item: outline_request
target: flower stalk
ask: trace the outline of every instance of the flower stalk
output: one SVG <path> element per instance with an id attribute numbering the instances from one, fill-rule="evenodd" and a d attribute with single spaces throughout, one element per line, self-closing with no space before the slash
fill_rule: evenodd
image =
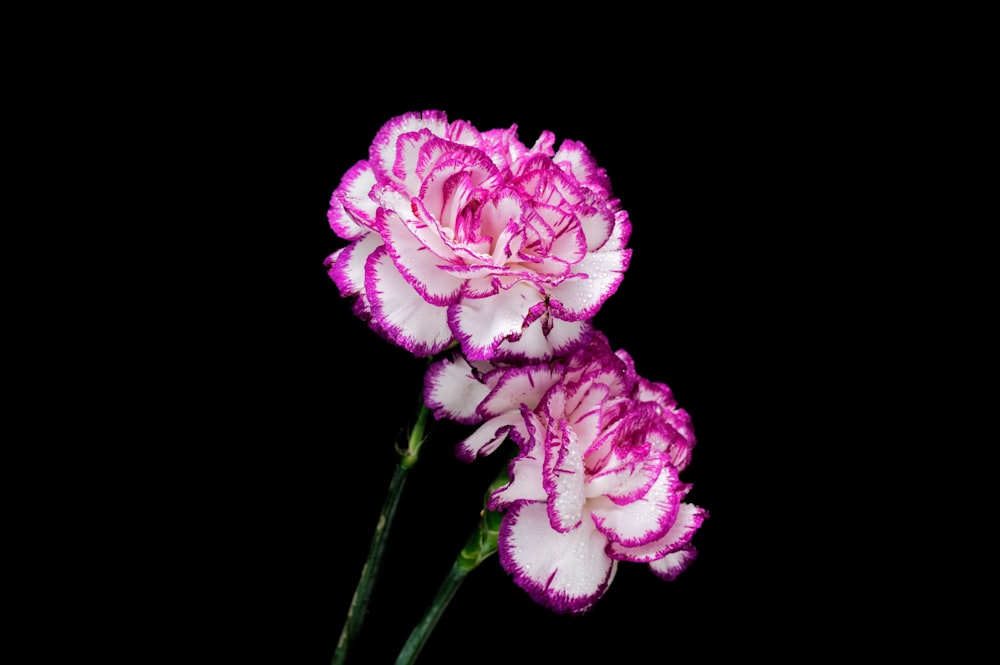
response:
<path id="1" fill-rule="evenodd" d="M 425 433 L 431 412 L 426 405 L 421 402 L 419 412 L 407 438 L 407 446 L 404 450 L 396 446 L 400 459 L 394 470 L 371 542 L 370 547 L 341 632 L 332 661 L 332 665 L 344 665 L 350 648 L 360 632 L 367 610 L 372 591 L 382 563 L 391 526 L 394 520 L 408 473 L 418 460 L 420 449 L 426 438 Z"/>
<path id="2" fill-rule="evenodd" d="M 484 508 L 477 526 L 456 558 L 423 617 L 413 630 L 397 657 L 396 665 L 413 665 L 438 622 L 468 573 L 498 550 L 498 539 L 502 516 L 500 512 L 491 511 Z M 486 498 L 498 487 L 508 482 L 507 471 L 503 471 L 491 485 L 486 494 Z"/>

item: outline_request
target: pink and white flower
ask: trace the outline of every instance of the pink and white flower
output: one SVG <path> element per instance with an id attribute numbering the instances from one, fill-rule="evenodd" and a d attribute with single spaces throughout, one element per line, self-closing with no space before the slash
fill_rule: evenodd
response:
<path id="1" fill-rule="evenodd" d="M 520 361 L 542 359 L 569 352 L 583 343 L 591 328 L 590 319 L 618 287 L 630 260 L 628 214 L 612 195 L 609 178 L 582 143 L 565 139 L 556 152 L 554 134 L 545 130 L 529 150 L 517 137 L 516 126 L 481 132 L 464 120 L 449 122 L 443 111 L 404 114 L 388 121 L 377 134 L 366 158 L 349 169 L 332 196 L 328 217 L 333 231 L 351 244 L 332 253 L 325 263 L 342 296 L 354 298 L 354 312 L 385 338 L 419 356 L 435 355 L 457 341 L 468 359 Z"/>
<path id="2" fill-rule="evenodd" d="M 488 508 L 504 512 L 499 541 L 500 564 L 533 599 L 554 611 L 575 614 L 587 611 L 606 592 L 620 561 L 644 562 L 661 579 L 673 580 L 697 556 L 691 540 L 708 512 L 683 500 L 690 488 L 678 475 L 688 465 L 695 442 L 689 414 L 678 406 L 668 386 L 637 376 L 631 357 L 623 351 L 612 352 L 604 335 L 595 330 L 588 343 L 561 362 L 506 367 L 492 363 L 471 363 L 459 357 L 434 363 L 425 380 L 425 401 L 439 416 L 482 425 L 458 447 L 458 455 L 467 460 L 495 451 L 508 435 L 520 450 L 509 466 L 510 482 L 492 493 Z"/>

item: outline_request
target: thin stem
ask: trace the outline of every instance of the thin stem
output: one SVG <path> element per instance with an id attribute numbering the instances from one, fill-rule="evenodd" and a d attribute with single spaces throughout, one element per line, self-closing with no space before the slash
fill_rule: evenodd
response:
<path id="1" fill-rule="evenodd" d="M 442 615 L 468 573 L 493 554 L 497 552 L 499 531 L 502 517 L 500 513 L 484 509 L 477 528 L 473 531 L 453 564 L 422 619 L 414 628 L 399 654 L 395 665 L 413 665 Z M 490 491 L 498 486 L 507 476 L 503 471 L 501 475 L 490 487 Z"/>
<path id="2" fill-rule="evenodd" d="M 332 665 L 343 665 L 347 657 L 349 649 L 356 640 L 362 626 L 374 585 L 380 569 L 390 529 L 395 517 L 404 485 L 409 471 L 419 459 L 419 450 L 425 439 L 425 432 L 431 411 L 422 403 L 417 418 L 409 434 L 406 450 L 398 449 L 400 460 L 395 468 L 371 542 L 369 552 L 361 572 L 333 658 Z"/>
<path id="3" fill-rule="evenodd" d="M 396 665 L 410 665 L 415 662 L 417 657 L 464 579 L 471 569 L 463 565 L 460 561 L 456 559 L 442 584 L 439 588 L 429 608 L 421 620 L 415 627 L 397 658 Z"/>

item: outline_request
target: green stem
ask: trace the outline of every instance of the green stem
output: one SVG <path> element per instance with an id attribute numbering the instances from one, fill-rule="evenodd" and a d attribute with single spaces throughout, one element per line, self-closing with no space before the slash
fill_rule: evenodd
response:
<path id="1" fill-rule="evenodd" d="M 472 533 L 450 569 L 426 612 L 420 621 L 414 628 L 396 660 L 396 665 L 412 665 L 415 661 L 465 577 L 482 562 L 497 551 L 498 537 L 501 521 L 501 513 L 483 509 L 478 526 Z M 498 486 L 498 481 L 494 481 L 491 490 Z M 505 473 L 500 477 L 506 479 Z"/>
<path id="2" fill-rule="evenodd" d="M 464 579 L 471 569 L 464 567 L 460 561 L 456 560 L 449 571 L 444 581 L 438 590 L 429 608 L 421 620 L 415 627 L 397 658 L 396 665 L 411 665 L 416 659 L 442 615 Z"/>
<path id="3" fill-rule="evenodd" d="M 347 657 L 349 649 L 356 640 L 361 629 L 373 588 L 381 566 L 390 529 L 395 517 L 404 485 L 409 471 L 419 459 L 419 450 L 425 439 L 425 432 L 431 411 L 422 403 L 415 423 L 408 436 L 408 444 L 405 450 L 396 448 L 400 455 L 400 460 L 394 471 L 371 542 L 369 552 L 362 570 L 360 579 L 356 588 L 333 656 L 332 665 L 343 665 Z"/>

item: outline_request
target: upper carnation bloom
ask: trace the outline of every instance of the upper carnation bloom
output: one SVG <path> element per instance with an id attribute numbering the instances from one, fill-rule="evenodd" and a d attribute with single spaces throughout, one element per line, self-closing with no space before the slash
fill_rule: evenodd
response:
<path id="1" fill-rule="evenodd" d="M 628 215 L 611 193 L 610 180 L 582 143 L 566 140 L 554 151 L 555 135 L 545 130 L 530 149 L 518 140 L 515 126 L 481 132 L 466 121 L 449 122 L 442 111 L 404 114 L 388 121 L 377 134 L 366 158 L 350 168 L 333 194 L 328 216 L 332 229 L 350 244 L 332 253 L 325 264 L 344 297 L 355 297 L 355 312 L 384 337 L 420 357 L 436 354 L 457 340 L 468 359 L 518 361 L 544 359 L 570 352 L 584 342 L 591 329 L 590 319 L 619 285 L 630 259 Z"/>

